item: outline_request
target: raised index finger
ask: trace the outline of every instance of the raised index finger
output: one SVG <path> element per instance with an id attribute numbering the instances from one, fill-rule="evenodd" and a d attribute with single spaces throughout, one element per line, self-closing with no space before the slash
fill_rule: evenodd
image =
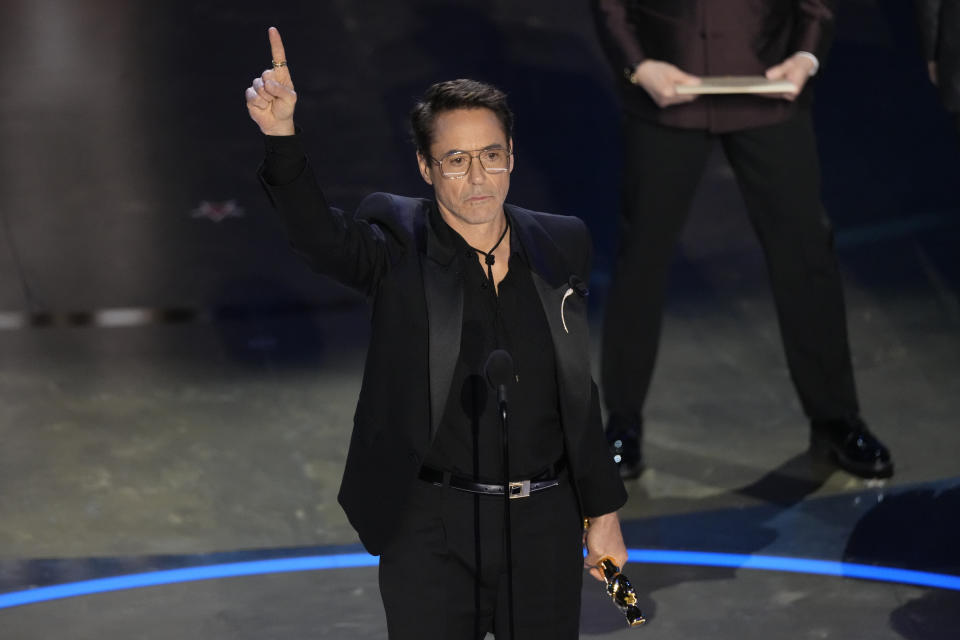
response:
<path id="1" fill-rule="evenodd" d="M 272 60 L 275 62 L 281 62 L 286 61 L 285 53 L 281 37 L 276 27 L 270 27 L 268 30 L 268 34 L 271 47 Z"/>

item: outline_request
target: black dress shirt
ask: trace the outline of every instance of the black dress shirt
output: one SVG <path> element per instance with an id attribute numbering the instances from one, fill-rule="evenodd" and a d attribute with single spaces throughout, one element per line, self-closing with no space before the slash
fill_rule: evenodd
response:
<path id="1" fill-rule="evenodd" d="M 460 272 L 464 294 L 461 345 L 444 414 L 426 460 L 427 465 L 490 482 L 500 482 L 502 478 L 502 434 L 497 405 L 497 396 L 484 377 L 484 367 L 490 353 L 497 348 L 507 350 L 512 355 L 515 376 L 507 388 L 510 477 L 517 480 L 533 478 L 562 457 L 564 448 L 558 401 L 554 347 L 543 308 L 531 277 L 529 264 L 516 235 L 511 233 L 509 269 L 496 292 L 474 249 L 458 234 L 445 223 L 434 203 L 429 219 L 441 243 L 455 249 L 455 269 Z"/>

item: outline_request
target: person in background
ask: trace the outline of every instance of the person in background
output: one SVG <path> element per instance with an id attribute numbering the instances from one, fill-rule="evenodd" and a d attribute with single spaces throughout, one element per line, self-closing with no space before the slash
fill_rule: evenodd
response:
<path id="1" fill-rule="evenodd" d="M 843 469 L 862 478 L 887 477 L 894 472 L 890 453 L 861 419 L 848 341 L 842 285 L 833 246 L 833 230 L 820 201 L 820 171 L 810 113 L 811 80 L 825 59 L 832 39 L 834 15 L 830 1 L 821 0 L 591 0 L 601 43 L 619 80 L 624 120 L 625 161 L 623 178 L 620 247 L 606 310 L 602 343 L 601 387 L 608 412 L 607 435 L 623 477 L 636 477 L 642 470 L 643 408 L 655 364 L 669 263 L 713 144 L 720 143 L 735 174 L 752 223 L 765 252 L 788 367 L 801 404 L 810 422 L 812 443 Z M 782 94 L 699 96 L 677 94 L 677 85 L 697 85 L 703 76 L 758 75 L 791 82 L 796 89 Z"/>

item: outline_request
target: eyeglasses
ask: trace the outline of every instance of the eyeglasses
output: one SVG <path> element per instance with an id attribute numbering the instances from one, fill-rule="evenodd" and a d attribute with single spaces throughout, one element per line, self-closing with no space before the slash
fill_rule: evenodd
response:
<path id="1" fill-rule="evenodd" d="M 440 171 L 442 176 L 449 179 L 460 179 L 467 175 L 470 169 L 473 158 L 478 158 L 483 169 L 490 174 L 506 173 L 509 169 L 509 161 L 512 151 L 499 147 L 490 147 L 478 150 L 473 153 L 466 151 L 452 151 L 439 160 L 432 158 L 428 159 L 440 166 Z"/>

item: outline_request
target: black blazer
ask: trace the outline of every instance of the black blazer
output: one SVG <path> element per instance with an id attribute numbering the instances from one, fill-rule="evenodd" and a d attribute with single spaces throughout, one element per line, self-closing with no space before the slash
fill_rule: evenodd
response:
<path id="1" fill-rule="evenodd" d="M 312 268 L 366 294 L 372 303 L 372 331 L 339 500 L 367 551 L 378 555 L 390 537 L 442 416 L 460 347 L 463 291 L 460 274 L 453 266 L 454 248 L 441 245 L 429 223 L 431 201 L 377 192 L 366 197 L 353 218 L 327 205 L 308 163 L 301 175 L 288 185 L 271 185 L 260 178 L 285 224 L 292 247 Z M 534 212 L 508 205 L 504 206 L 530 260 L 532 277 L 548 320 L 556 352 L 561 418 L 569 467 L 584 517 L 592 517 L 615 511 L 626 502 L 626 492 L 610 454 L 603 434 L 597 390 L 590 377 L 587 310 L 583 284 L 588 279 L 591 248 L 588 231 L 580 219 Z"/>
<path id="2" fill-rule="evenodd" d="M 646 59 L 666 61 L 696 76 L 737 75 L 761 75 L 770 67 L 799 51 L 813 53 L 823 65 L 832 41 L 834 29 L 833 0 L 591 0 L 599 37 L 618 78 L 625 110 L 634 115 L 668 126 L 724 132 L 772 124 L 786 120 L 810 100 L 812 82 L 808 82 L 796 102 L 752 96 L 700 96 L 696 101 L 662 108 L 657 106 L 642 87 L 630 84 L 629 77 L 636 65 Z"/>

